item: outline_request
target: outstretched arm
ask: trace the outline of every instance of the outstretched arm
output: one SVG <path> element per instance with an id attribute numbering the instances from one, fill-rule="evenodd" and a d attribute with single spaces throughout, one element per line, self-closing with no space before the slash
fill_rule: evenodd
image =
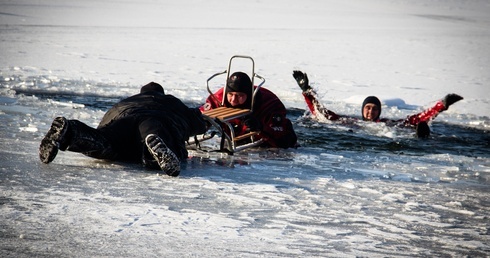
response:
<path id="1" fill-rule="evenodd" d="M 302 93 L 304 97 L 308 107 L 310 111 L 317 119 L 338 120 L 340 116 L 324 107 L 318 100 L 316 96 L 316 92 L 313 90 L 309 84 L 309 80 L 308 79 L 307 74 L 297 70 L 293 71 L 293 76 L 297 82 L 299 87 L 302 89 Z"/>
<path id="2" fill-rule="evenodd" d="M 448 109 L 451 105 L 463 99 L 464 98 L 456 94 L 447 94 L 443 99 L 438 101 L 433 107 L 427 109 L 422 112 L 408 117 L 404 122 L 405 125 L 416 125 L 421 122 L 428 121 L 429 121 L 435 118 L 439 113 L 444 111 Z"/>

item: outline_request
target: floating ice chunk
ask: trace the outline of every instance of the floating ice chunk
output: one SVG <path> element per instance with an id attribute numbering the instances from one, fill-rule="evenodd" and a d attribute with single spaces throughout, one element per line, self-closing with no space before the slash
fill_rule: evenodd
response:
<path id="1" fill-rule="evenodd" d="M 345 188 L 350 189 L 355 189 L 356 187 L 356 185 L 350 181 L 342 183 L 339 184 L 339 185 Z"/>
<path id="2" fill-rule="evenodd" d="M 38 128 L 29 126 L 27 127 L 19 127 L 19 130 L 22 132 L 37 132 L 38 130 Z"/>
<path id="3" fill-rule="evenodd" d="M 59 106 L 63 106 L 75 108 L 84 108 L 85 106 L 86 105 L 70 102 L 63 102 L 51 100 L 48 100 L 49 103 L 54 104 Z"/>
<path id="4" fill-rule="evenodd" d="M 434 207 L 432 208 L 443 210 L 450 211 L 456 213 L 472 216 L 475 215 L 475 212 L 467 210 L 461 210 L 456 208 L 458 207 L 452 208 L 451 208 L 444 206 L 435 204 L 431 206 Z M 453 202 L 451 202 L 450 201 L 449 206 L 454 206 Z"/>
<path id="5" fill-rule="evenodd" d="M 382 200 L 390 202 L 395 202 L 400 201 L 406 198 L 404 196 L 403 194 L 392 193 L 390 194 L 386 194 L 385 196 L 381 197 L 381 201 Z"/>

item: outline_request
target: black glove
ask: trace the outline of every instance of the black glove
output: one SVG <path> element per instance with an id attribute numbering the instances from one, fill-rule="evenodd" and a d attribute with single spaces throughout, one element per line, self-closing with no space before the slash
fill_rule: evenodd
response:
<path id="1" fill-rule="evenodd" d="M 309 86 L 309 81 L 306 73 L 301 72 L 301 71 L 296 70 L 294 71 L 293 72 L 293 76 L 302 90 L 304 93 L 312 88 Z"/>
<path id="2" fill-rule="evenodd" d="M 464 98 L 456 94 L 447 94 L 442 101 L 445 107 L 445 111 L 446 110 L 453 104 L 463 99 Z"/>
<path id="3" fill-rule="evenodd" d="M 260 131 L 262 126 L 259 120 L 252 116 L 247 116 L 243 122 L 247 128 L 251 131 Z"/>

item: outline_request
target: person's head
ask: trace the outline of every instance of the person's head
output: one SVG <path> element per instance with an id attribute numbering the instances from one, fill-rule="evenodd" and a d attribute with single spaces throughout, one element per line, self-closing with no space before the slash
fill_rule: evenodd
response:
<path id="1" fill-rule="evenodd" d="M 226 103 L 233 107 L 240 108 L 251 108 L 252 88 L 252 83 L 250 77 L 246 73 L 240 72 L 234 72 L 230 77 L 227 82 L 226 89 Z"/>
<path id="2" fill-rule="evenodd" d="M 377 97 L 373 96 L 369 96 L 363 101 L 362 108 L 362 116 L 364 121 L 375 121 L 379 119 L 381 112 L 381 103 L 380 101 Z"/>
<path id="3" fill-rule="evenodd" d="M 160 84 L 153 82 L 151 82 L 141 87 L 140 93 L 143 93 L 153 91 L 158 92 L 164 94 L 164 90 L 162 86 Z"/>

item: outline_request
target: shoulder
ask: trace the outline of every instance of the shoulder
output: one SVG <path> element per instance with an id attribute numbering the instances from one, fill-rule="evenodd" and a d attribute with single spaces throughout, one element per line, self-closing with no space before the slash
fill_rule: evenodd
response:
<path id="1" fill-rule="evenodd" d="M 275 99 L 279 99 L 275 93 L 274 93 L 270 90 L 266 88 L 261 87 L 259 90 L 259 93 L 265 98 Z"/>
<path id="2" fill-rule="evenodd" d="M 259 91 L 258 95 L 256 97 L 255 103 L 262 109 L 270 109 L 268 108 L 275 110 L 279 109 L 281 110 L 285 109 L 285 107 L 281 100 L 271 91 L 265 88 L 260 88 Z"/>

